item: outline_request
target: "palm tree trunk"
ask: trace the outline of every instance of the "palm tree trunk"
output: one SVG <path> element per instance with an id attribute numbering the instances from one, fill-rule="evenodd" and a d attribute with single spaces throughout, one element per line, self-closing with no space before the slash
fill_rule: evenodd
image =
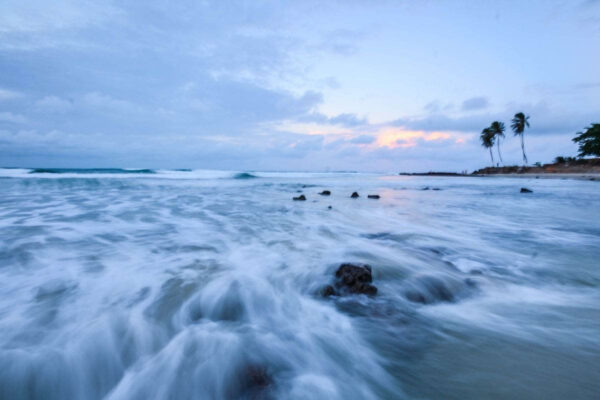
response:
<path id="1" fill-rule="evenodd" d="M 500 150 L 500 139 L 498 136 L 497 143 L 497 149 L 499 158 L 501 163 L 503 164 L 503 162 Z"/>
<path id="2" fill-rule="evenodd" d="M 524 165 L 525 167 L 528 163 L 528 162 L 525 151 L 524 140 L 524 134 L 521 134 L 521 144 L 523 156 Z"/>
<path id="3" fill-rule="evenodd" d="M 494 167 L 494 165 L 495 165 L 493 156 L 492 147 L 489 147 L 490 154 L 492 162 L 492 167 Z"/>

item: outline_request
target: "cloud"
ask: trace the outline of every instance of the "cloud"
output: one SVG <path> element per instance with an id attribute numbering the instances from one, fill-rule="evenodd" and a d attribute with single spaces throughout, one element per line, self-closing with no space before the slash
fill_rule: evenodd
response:
<path id="1" fill-rule="evenodd" d="M 65 100 L 57 96 L 45 96 L 35 102 L 35 106 L 40 109 L 45 111 L 56 112 L 65 112 L 69 110 L 73 107 L 72 101 Z"/>
<path id="2" fill-rule="evenodd" d="M 9 100 L 10 100 L 22 97 L 23 95 L 22 93 L 12 90 L 11 90 L 0 88 L 0 101 Z"/>
<path id="3" fill-rule="evenodd" d="M 483 97 L 479 96 L 481 97 L 474 97 L 464 100 L 462 104 L 462 110 L 464 111 L 481 110 L 486 108 L 490 105 L 486 97 Z"/>
<path id="4" fill-rule="evenodd" d="M 401 148 L 414 147 L 425 142 L 444 141 L 453 139 L 457 139 L 456 135 L 448 132 L 431 132 L 408 130 L 401 128 L 391 127 L 387 127 L 377 134 L 376 146 L 380 148 L 386 147 L 392 149 L 399 147 Z"/>
<path id="5" fill-rule="evenodd" d="M 367 119 L 359 117 L 355 114 L 351 113 L 344 113 L 329 117 L 321 113 L 315 112 L 298 119 L 303 122 L 311 122 L 320 124 L 337 125 L 345 127 L 357 127 L 361 126 L 368 125 Z"/>
<path id="6" fill-rule="evenodd" d="M 576 89 L 583 89 L 583 90 L 600 88 L 600 82 L 585 82 L 577 84 L 573 87 Z M 600 4 L 600 0 L 598 0 L 599 2 Z"/>
<path id="7" fill-rule="evenodd" d="M 330 76 L 321 80 L 322 85 L 331 89 L 337 89 L 341 88 L 341 84 L 339 82 L 335 77 Z"/>
<path id="8" fill-rule="evenodd" d="M 101 5 L 94 1 L 80 1 L 68 0 L 55 3 L 42 0 L 32 0 L 25 2 L 17 0 L 5 0 L 0 7 L 0 33 L 30 32 L 38 32 L 79 28 L 97 23 L 109 17 L 114 17 L 116 9 L 106 4 Z"/>
<path id="9" fill-rule="evenodd" d="M 425 110 L 430 113 L 436 113 L 440 111 L 440 102 L 436 100 L 428 103 L 424 106 L 424 110 Z"/>
<path id="10" fill-rule="evenodd" d="M 350 29 L 337 29 L 324 33 L 322 41 L 316 48 L 344 56 L 349 56 L 355 54 L 358 50 L 358 42 L 366 36 L 365 33 L 358 30 Z"/>
<path id="11" fill-rule="evenodd" d="M 372 136 L 368 135 L 361 135 L 351 139 L 350 142 L 354 144 L 371 144 L 375 142 L 376 138 Z"/>
<path id="12" fill-rule="evenodd" d="M 125 100 L 115 98 L 105 94 L 96 92 L 92 92 L 84 95 L 81 99 L 82 103 L 87 107 L 97 110 L 110 112 L 125 113 L 133 113 L 138 112 L 142 109 L 139 105 Z"/>
<path id="13" fill-rule="evenodd" d="M 18 124 L 22 124 L 27 122 L 27 118 L 23 115 L 17 114 L 10 112 L 0 112 L 0 122 L 5 122 Z"/>

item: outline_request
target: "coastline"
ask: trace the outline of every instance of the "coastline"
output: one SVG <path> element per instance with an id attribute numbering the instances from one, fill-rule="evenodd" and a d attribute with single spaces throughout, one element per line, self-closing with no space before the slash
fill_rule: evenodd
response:
<path id="1" fill-rule="evenodd" d="M 479 174 L 474 173 L 472 174 L 446 173 L 439 172 L 441 173 L 400 173 L 399 176 L 419 176 L 442 177 L 460 177 L 487 178 L 491 177 L 514 178 L 541 179 L 570 179 L 581 180 L 600 181 L 600 173 L 595 172 L 589 173 L 566 173 L 550 172 L 528 173 L 501 173 Z"/>
<path id="2" fill-rule="evenodd" d="M 600 158 L 587 158 L 553 163 L 549 164 L 530 166 L 517 166 L 487 167 L 479 169 L 469 174 L 465 172 L 460 173 L 450 172 L 442 172 L 432 171 L 424 173 L 398 173 L 402 176 L 423 176 L 454 177 L 508 177 L 558 179 L 571 179 L 600 181 Z"/>
<path id="3" fill-rule="evenodd" d="M 600 173 L 592 172 L 594 173 L 555 173 L 543 172 L 541 173 L 514 173 L 482 174 L 477 174 L 465 175 L 463 176 L 482 177 L 496 177 L 513 178 L 544 179 L 570 179 L 581 180 L 600 181 Z"/>

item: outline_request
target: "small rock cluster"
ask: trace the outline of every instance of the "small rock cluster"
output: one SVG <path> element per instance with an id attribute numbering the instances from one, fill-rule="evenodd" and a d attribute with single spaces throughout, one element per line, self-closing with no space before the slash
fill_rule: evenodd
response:
<path id="1" fill-rule="evenodd" d="M 293 198 L 294 201 L 305 201 L 307 197 L 303 194 Z M 318 193 L 319 195 L 324 196 L 329 196 L 331 195 L 331 191 L 327 190 L 323 190 L 322 192 Z M 380 199 L 380 195 L 376 194 L 369 194 L 366 198 L 373 199 Z M 361 196 L 357 192 L 353 192 L 350 197 L 351 198 L 356 199 L 354 198 L 358 198 Z M 301 192 L 300 190 L 297 192 Z"/>

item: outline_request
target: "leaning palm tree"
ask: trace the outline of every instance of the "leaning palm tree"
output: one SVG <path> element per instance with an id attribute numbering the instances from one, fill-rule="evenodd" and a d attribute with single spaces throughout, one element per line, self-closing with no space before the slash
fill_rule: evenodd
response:
<path id="1" fill-rule="evenodd" d="M 490 126 L 489 128 L 495 139 L 496 140 L 498 155 L 501 163 L 503 163 L 500 150 L 500 138 L 505 136 L 504 135 L 505 127 L 504 123 L 498 121 L 494 121 Z"/>
<path id="2" fill-rule="evenodd" d="M 491 159 L 492 163 L 492 167 L 495 165 L 493 155 L 492 149 L 494 145 L 494 136 L 491 131 L 490 128 L 486 128 L 482 130 L 480 137 L 482 144 L 482 146 L 488 149 L 489 149 Z"/>
<path id="3" fill-rule="evenodd" d="M 525 151 L 524 140 L 524 130 L 529 127 L 529 121 L 528 123 L 529 116 L 526 116 L 524 113 L 520 112 L 513 117 L 511 127 L 513 131 L 515 136 L 520 136 L 521 140 L 521 144 L 523 156 L 523 162 L 525 166 L 528 163 Z"/>

